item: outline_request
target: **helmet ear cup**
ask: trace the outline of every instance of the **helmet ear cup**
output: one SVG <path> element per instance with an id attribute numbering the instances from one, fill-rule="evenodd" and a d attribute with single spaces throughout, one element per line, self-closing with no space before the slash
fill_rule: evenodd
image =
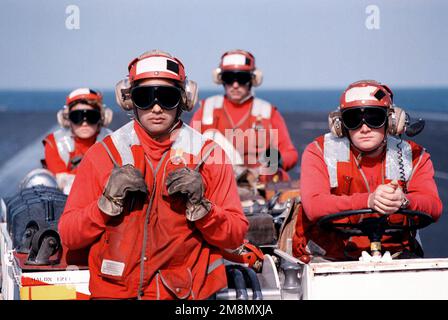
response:
<path id="1" fill-rule="evenodd" d="M 185 96 L 186 94 L 185 100 L 186 100 L 183 107 L 183 110 L 187 111 L 191 111 L 194 107 L 196 104 L 198 100 L 198 86 L 196 82 L 191 80 L 187 80 L 185 86 Z"/>
<path id="2" fill-rule="evenodd" d="M 115 86 L 115 96 L 117 104 L 125 111 L 129 111 L 133 109 L 133 104 L 130 95 L 130 83 L 128 78 L 127 78 L 120 80 Z"/>
<path id="3" fill-rule="evenodd" d="M 399 135 L 403 133 L 404 133 L 406 124 L 406 114 L 404 110 L 394 105 L 388 109 L 388 133 L 392 135 Z"/>
<path id="4" fill-rule="evenodd" d="M 57 121 L 59 125 L 63 128 L 69 128 L 70 126 L 70 122 L 68 118 L 68 115 L 69 111 L 67 106 L 64 106 L 63 109 L 59 110 L 57 113 Z"/>
<path id="5" fill-rule="evenodd" d="M 113 113 L 112 109 L 111 109 L 107 107 L 103 107 L 102 110 L 102 126 L 106 127 L 109 126 L 112 121 L 113 117 Z"/>
<path id="6" fill-rule="evenodd" d="M 334 136 L 339 138 L 344 136 L 343 126 L 342 121 L 341 113 L 339 110 L 335 110 L 337 111 L 330 112 L 328 118 L 329 129 Z"/>
<path id="7" fill-rule="evenodd" d="M 212 71 L 212 78 L 214 83 L 217 84 L 221 84 L 223 83 L 221 78 L 221 74 L 222 72 L 221 68 L 217 68 Z"/>
<path id="8" fill-rule="evenodd" d="M 252 86 L 257 87 L 261 85 L 263 80 L 263 74 L 261 70 L 257 69 L 256 68 L 253 72 Z"/>

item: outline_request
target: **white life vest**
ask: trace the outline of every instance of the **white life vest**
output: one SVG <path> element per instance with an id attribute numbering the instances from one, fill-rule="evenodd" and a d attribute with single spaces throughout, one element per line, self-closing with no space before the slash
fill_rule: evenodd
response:
<path id="1" fill-rule="evenodd" d="M 412 150 L 411 146 L 407 141 L 401 140 L 388 134 L 387 139 L 386 161 L 385 168 L 386 166 L 385 178 L 391 180 L 401 180 L 400 168 L 402 167 L 405 181 L 409 180 L 413 172 Z M 331 189 L 338 186 L 337 162 L 350 162 L 350 140 L 346 137 L 339 138 L 328 132 L 324 137 L 324 158 L 328 171 Z M 400 166 L 400 157 L 402 163 Z M 400 155 L 400 148 L 401 150 L 401 158 Z"/>
<path id="2" fill-rule="evenodd" d="M 111 139 L 121 158 L 122 166 L 129 164 L 135 165 L 134 157 L 131 148 L 134 145 L 141 145 L 134 128 L 134 121 L 131 121 L 111 134 Z M 178 130 L 180 131 L 171 147 L 172 154 L 179 155 L 186 153 L 195 156 L 199 155 L 205 143 L 208 139 L 200 133 L 184 123 Z"/>
<path id="3" fill-rule="evenodd" d="M 70 129 L 61 128 L 53 133 L 56 144 L 56 147 L 59 155 L 66 165 L 68 165 L 70 160 L 70 153 L 74 151 L 74 143 L 75 145 L 73 134 Z M 100 141 L 113 132 L 109 128 L 102 127 L 96 139 L 97 142 Z"/>
<path id="4" fill-rule="evenodd" d="M 224 96 L 222 95 L 216 95 L 205 99 L 203 108 L 202 121 L 202 125 L 212 125 L 214 117 L 213 116 L 214 110 L 223 108 Z M 254 98 L 252 108 L 251 115 L 255 117 L 260 117 L 264 119 L 270 119 L 272 112 L 272 105 L 268 102 L 264 100 L 258 98 Z"/>

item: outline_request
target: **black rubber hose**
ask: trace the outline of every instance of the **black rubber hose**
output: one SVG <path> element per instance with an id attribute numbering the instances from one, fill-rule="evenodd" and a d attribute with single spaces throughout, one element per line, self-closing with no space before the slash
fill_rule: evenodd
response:
<path id="1" fill-rule="evenodd" d="M 226 266 L 226 269 L 228 277 L 232 280 L 233 280 L 233 284 L 235 288 L 236 294 L 236 300 L 248 300 L 248 295 L 244 277 L 242 271 L 241 271 L 234 265 L 228 265 L 230 266 Z"/>
<path id="2" fill-rule="evenodd" d="M 250 283 L 250 287 L 252 288 L 253 294 L 253 300 L 263 300 L 263 297 L 260 283 L 255 271 L 251 268 L 238 265 L 237 267 L 242 271 L 244 276 L 245 276 L 246 282 L 246 283 Z"/>

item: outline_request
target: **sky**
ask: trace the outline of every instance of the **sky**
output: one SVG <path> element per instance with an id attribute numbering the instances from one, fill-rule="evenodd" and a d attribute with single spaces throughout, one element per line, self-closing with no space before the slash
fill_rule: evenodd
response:
<path id="1" fill-rule="evenodd" d="M 115 84 L 126 75 L 128 63 L 135 57 L 148 50 L 157 48 L 169 52 L 182 60 L 189 78 L 196 81 L 201 89 L 219 89 L 212 81 L 211 72 L 217 67 L 222 53 L 235 48 L 248 50 L 255 55 L 257 67 L 264 73 L 263 89 L 309 89 L 342 88 L 351 82 L 362 79 L 375 79 L 395 87 L 448 87 L 448 1 L 440 0 L 266 0 L 228 0 L 224 1 L 200 0 L 122 0 L 2 0 L 0 7 L 0 90 L 62 90 L 86 86 L 103 90 L 112 90 Z"/>

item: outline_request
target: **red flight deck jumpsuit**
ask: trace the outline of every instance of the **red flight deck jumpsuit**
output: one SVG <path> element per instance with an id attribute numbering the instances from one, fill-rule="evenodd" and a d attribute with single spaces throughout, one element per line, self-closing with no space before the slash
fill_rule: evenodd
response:
<path id="1" fill-rule="evenodd" d="M 394 180 L 399 181 L 402 176 L 400 172 L 399 139 L 388 135 L 387 142 L 387 150 L 375 158 L 363 157 L 352 147 L 348 138 L 336 138 L 329 133 L 318 138 L 307 146 L 302 157 L 301 172 L 301 193 L 303 208 L 298 214 L 296 226 L 296 232 L 293 238 L 293 254 L 297 257 L 307 256 L 314 251 L 330 258 L 345 260 L 350 259 L 358 259 L 362 250 L 369 250 L 369 242 L 366 236 L 358 236 L 348 237 L 320 229 L 316 224 L 319 219 L 329 214 L 344 211 L 368 208 L 368 196 L 381 184 L 386 184 Z M 432 216 L 435 221 L 441 216 L 442 206 L 434 179 L 434 171 L 430 156 L 422 147 L 411 141 L 403 140 L 401 144 L 402 160 L 402 168 L 408 192 L 405 196 L 411 201 L 407 209 L 424 212 Z M 410 250 L 410 240 L 408 236 L 398 238 L 391 236 L 382 236 L 382 248 L 392 253 L 406 249 Z M 404 216 L 396 216 L 401 221 L 392 221 L 396 223 L 401 223 Z M 347 218 L 356 223 L 358 216 Z"/>
<path id="2" fill-rule="evenodd" d="M 275 107 L 268 102 L 261 99 L 252 97 L 241 104 L 232 103 L 227 97 L 220 95 L 216 95 L 208 98 L 202 101 L 200 107 L 194 115 L 190 123 L 195 129 L 200 122 L 200 131 L 203 133 L 208 130 L 213 129 L 217 130 L 224 135 L 226 135 L 226 129 L 234 130 L 239 129 L 245 132 L 252 129 L 257 130 L 266 130 L 266 138 L 262 139 L 252 140 L 255 145 L 250 145 L 250 141 L 245 140 L 244 146 L 235 145 L 235 147 L 242 155 L 246 166 L 253 167 L 259 165 L 248 161 L 249 156 L 253 156 L 257 157 L 257 153 L 262 152 L 272 147 L 278 150 L 281 155 L 283 166 L 281 172 L 282 180 L 288 180 L 289 178 L 286 172 L 295 166 L 298 160 L 298 153 L 292 142 L 283 118 Z M 276 130 L 277 137 L 272 136 L 270 129 Z M 270 144 L 276 140 L 278 141 L 278 146 Z"/>
<path id="3" fill-rule="evenodd" d="M 59 225 L 62 242 L 70 249 L 89 248 L 90 290 L 93 298 L 192 299 L 204 299 L 227 286 L 226 274 L 220 249 L 235 248 L 242 244 L 248 227 L 248 222 L 242 211 L 231 166 L 228 161 L 222 164 L 225 156 L 219 147 L 212 149 L 215 144 L 205 139 L 198 132 L 183 124 L 171 134 L 173 138 L 161 142 L 153 140 L 138 123 L 131 121 L 108 137 L 100 144 L 95 144 L 86 154 L 80 166 Z M 148 189 L 148 193 L 143 204 L 138 203 L 118 216 L 111 217 L 101 212 L 97 204 L 113 167 L 112 157 L 119 166 L 131 163 L 143 173 Z M 194 169 L 211 149 L 210 156 L 200 167 L 199 171 L 203 179 L 205 190 L 204 196 L 212 203 L 212 209 L 206 216 L 194 222 L 187 221 L 185 215 L 185 199 L 177 195 L 168 196 L 165 179 L 169 172 L 185 165 Z"/>

